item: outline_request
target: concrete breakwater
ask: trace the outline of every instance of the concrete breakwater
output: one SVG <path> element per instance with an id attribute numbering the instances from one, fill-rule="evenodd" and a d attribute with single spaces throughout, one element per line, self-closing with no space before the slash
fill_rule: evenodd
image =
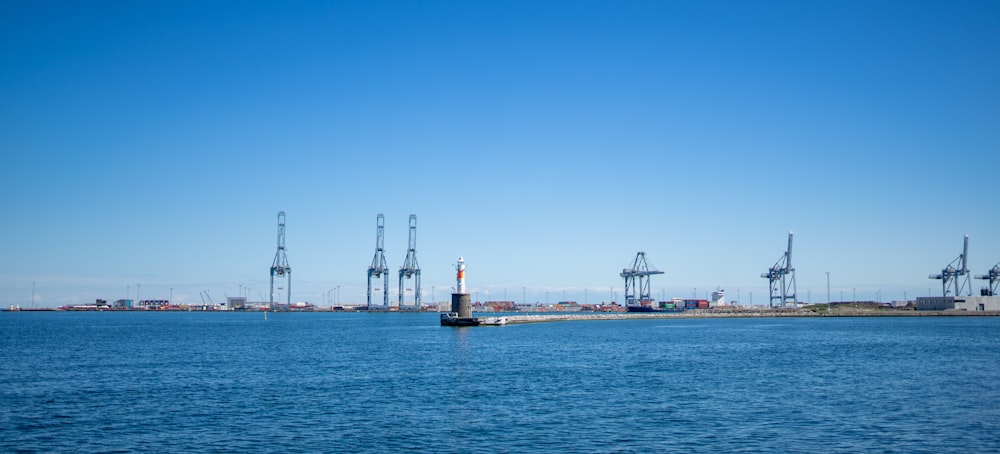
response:
<path id="1" fill-rule="evenodd" d="M 633 320 L 654 319 L 715 318 L 766 318 L 789 317 L 902 317 L 925 316 L 1000 316 L 1000 311 L 924 311 L 902 310 L 874 310 L 843 308 L 844 309 L 824 310 L 820 311 L 807 309 L 757 309 L 691 310 L 680 312 L 648 313 L 575 313 L 553 314 L 512 315 L 506 316 L 507 324 L 520 324 L 565 321 Z"/>

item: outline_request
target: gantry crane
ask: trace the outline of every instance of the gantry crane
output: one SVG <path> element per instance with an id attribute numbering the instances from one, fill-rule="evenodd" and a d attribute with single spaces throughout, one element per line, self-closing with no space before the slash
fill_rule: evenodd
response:
<path id="1" fill-rule="evenodd" d="M 420 270 L 416 256 L 416 215 L 412 214 L 409 217 L 409 241 L 407 254 L 402 267 L 399 270 L 399 284 L 398 305 L 401 310 L 404 306 L 404 280 L 410 277 L 414 279 L 414 307 L 419 310 L 420 306 Z"/>
<path id="2" fill-rule="evenodd" d="M 286 308 L 290 307 L 291 291 L 291 271 L 285 251 L 285 211 L 279 211 L 278 216 L 277 249 L 273 263 L 270 269 L 270 290 L 269 309 L 274 311 L 274 286 L 275 276 L 287 278 L 287 293 Z"/>
<path id="3" fill-rule="evenodd" d="M 367 271 L 368 283 L 367 298 L 368 310 L 372 310 L 372 277 L 378 278 L 383 276 L 384 280 L 384 284 L 382 288 L 383 296 L 383 304 L 382 308 L 389 311 L 388 289 L 389 271 L 384 254 L 383 242 L 384 222 L 384 214 L 377 214 L 377 236 L 376 251 L 371 264 Z"/>
<path id="4" fill-rule="evenodd" d="M 624 268 L 620 274 L 624 279 L 625 283 L 625 300 L 626 306 L 631 306 L 640 305 L 651 300 L 650 293 L 650 275 L 663 274 L 665 273 L 651 268 L 645 258 L 645 253 L 641 251 L 636 255 L 629 268 Z"/>
<path id="5" fill-rule="evenodd" d="M 947 297 L 950 289 L 951 283 L 954 283 L 954 296 L 961 296 L 964 291 L 969 291 L 967 296 L 971 296 L 971 286 L 969 272 L 967 265 L 968 242 L 969 238 L 966 234 L 964 237 L 964 245 L 962 254 L 960 255 L 942 270 L 941 274 L 931 274 L 928 278 L 942 280 L 942 285 L 943 291 L 942 296 Z M 960 277 L 965 276 L 964 282 Z M 958 264 L 957 268 L 954 266 Z"/>
<path id="6" fill-rule="evenodd" d="M 1000 262 L 999 262 L 988 271 L 986 275 L 979 275 L 975 276 L 976 279 L 989 280 L 988 287 L 982 289 L 981 294 L 983 296 L 997 296 L 998 284 L 1000 284 Z"/>
<path id="7" fill-rule="evenodd" d="M 792 254 L 793 234 L 791 230 L 788 235 L 788 244 L 786 252 L 779 259 L 767 272 L 761 274 L 761 277 L 769 279 L 769 296 L 770 294 L 769 306 L 774 308 L 776 299 L 778 302 L 778 307 L 785 307 L 788 305 L 793 305 L 796 301 L 796 293 L 795 270 L 792 266 L 791 258 Z"/>

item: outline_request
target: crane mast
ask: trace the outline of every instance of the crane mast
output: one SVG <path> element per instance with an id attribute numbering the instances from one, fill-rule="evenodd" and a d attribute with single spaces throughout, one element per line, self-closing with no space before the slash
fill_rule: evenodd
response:
<path id="1" fill-rule="evenodd" d="M 409 217 L 409 238 L 407 254 L 402 267 L 399 270 L 399 282 L 398 305 L 401 310 L 404 306 L 405 295 L 404 288 L 404 280 L 410 278 L 414 278 L 414 306 L 418 311 L 420 307 L 420 270 L 416 256 L 416 215 L 412 214 Z"/>
<path id="2" fill-rule="evenodd" d="M 942 281 L 942 296 L 947 297 L 952 286 L 954 287 L 954 296 L 961 296 L 963 293 L 968 292 L 967 296 L 971 296 L 971 286 L 969 272 L 967 265 L 968 249 L 969 236 L 965 234 L 963 252 L 959 256 L 945 267 L 940 274 L 933 274 L 929 275 L 929 279 L 937 279 Z M 965 279 L 961 279 L 964 275 Z"/>
<path id="3" fill-rule="evenodd" d="M 384 215 L 380 213 L 377 216 L 377 228 L 376 251 L 370 266 L 367 271 L 368 282 L 367 297 L 368 310 L 372 310 L 372 278 L 384 278 L 384 284 L 382 288 L 383 296 L 383 310 L 389 310 L 388 289 L 389 271 L 384 254 L 383 240 L 384 226 Z"/>
<path id="4" fill-rule="evenodd" d="M 277 249 L 270 271 L 270 290 L 269 309 L 274 310 L 275 306 L 274 301 L 275 277 L 287 279 L 287 293 L 286 308 L 290 307 L 291 283 L 291 269 L 289 265 L 285 249 L 285 212 L 281 210 L 278 214 Z"/>
<path id="5" fill-rule="evenodd" d="M 793 232 L 790 231 L 788 237 L 788 244 L 787 249 L 775 264 L 766 272 L 761 274 L 761 277 L 769 279 L 769 306 L 773 307 L 777 304 L 778 307 L 784 307 L 792 305 L 796 302 L 796 293 L 795 270 L 791 262 L 793 239 Z"/>

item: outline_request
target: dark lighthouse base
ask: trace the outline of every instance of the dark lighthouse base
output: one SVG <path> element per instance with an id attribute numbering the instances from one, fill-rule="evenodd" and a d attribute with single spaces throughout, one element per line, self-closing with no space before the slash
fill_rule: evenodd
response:
<path id="1" fill-rule="evenodd" d="M 442 326 L 477 326 L 481 324 L 478 318 L 471 317 L 471 299 L 469 294 L 465 293 L 452 293 L 451 313 L 441 314 L 441 320 L 440 322 Z"/>
<path id="2" fill-rule="evenodd" d="M 440 325 L 445 326 L 470 326 L 493 325 L 504 325 L 507 321 L 505 317 L 490 317 L 486 318 L 474 317 L 472 315 L 471 299 L 469 294 L 465 293 L 453 293 L 452 298 L 451 313 L 441 313 Z"/>

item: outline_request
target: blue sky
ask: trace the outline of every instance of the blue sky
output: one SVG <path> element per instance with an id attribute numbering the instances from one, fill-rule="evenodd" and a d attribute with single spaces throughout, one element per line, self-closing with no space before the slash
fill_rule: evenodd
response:
<path id="1" fill-rule="evenodd" d="M 393 290 L 406 251 L 408 214 L 418 215 L 417 248 L 426 300 L 447 298 L 457 256 L 467 258 L 469 286 L 482 299 L 507 299 L 603 301 L 624 286 L 618 274 L 640 250 L 666 275 L 653 277 L 654 296 L 701 297 L 718 286 L 764 305 L 768 282 L 759 277 L 784 251 L 788 230 L 795 230 L 794 260 L 800 297 L 826 302 L 826 272 L 830 272 L 832 297 L 898 299 L 940 291 L 940 282 L 927 279 L 959 255 L 964 233 L 970 236 L 970 267 L 976 275 L 1000 261 L 1000 218 L 993 200 L 1000 163 L 1000 5 L 995 2 L 780 2 L 35 2 L 0 4 L 0 182 L 5 258 L 0 264 L 0 305 L 29 305 L 34 281 L 37 307 L 120 299 L 141 283 L 142 297 L 200 303 L 199 292 L 208 288 L 217 300 L 249 286 L 252 300 L 267 294 L 279 210 L 287 213 L 286 242 L 293 279 L 293 300 L 322 304 L 329 289 L 339 286 L 341 303 L 363 302 L 378 212 L 386 215 L 385 243 Z"/>

